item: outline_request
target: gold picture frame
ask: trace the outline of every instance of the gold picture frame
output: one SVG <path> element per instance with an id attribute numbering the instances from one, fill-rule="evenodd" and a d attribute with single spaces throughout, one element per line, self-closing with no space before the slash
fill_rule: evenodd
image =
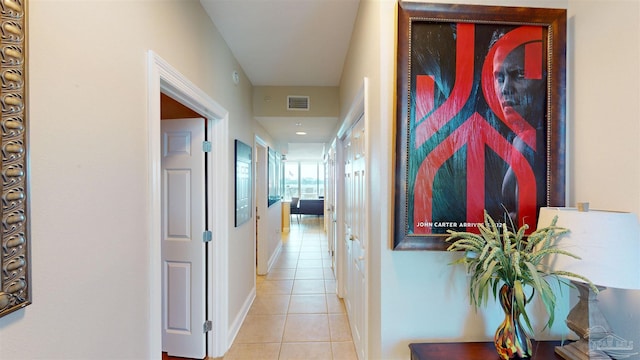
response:
<path id="1" fill-rule="evenodd" d="M 27 48 L 26 44 L 27 22 L 27 0 L 1 0 L 0 5 L 0 77 L 1 81 L 0 100 L 2 111 L 1 127 L 2 131 L 1 143 L 2 155 L 1 171 L 2 175 L 2 226 L 0 264 L 0 317 L 6 315 L 31 304 L 30 257 L 29 247 L 28 180 L 27 114 L 26 98 L 27 74 Z"/>
<path id="2" fill-rule="evenodd" d="M 448 230 L 478 232 L 485 210 L 495 219 L 504 219 L 518 228 L 525 223 L 529 226 L 527 234 L 535 229 L 538 209 L 544 206 L 563 206 L 565 195 L 566 9 L 470 5 L 438 4 L 402 1 L 399 5 L 398 24 L 397 81 L 394 238 L 393 250 L 445 250 Z M 515 89 L 514 77 L 521 81 Z"/>

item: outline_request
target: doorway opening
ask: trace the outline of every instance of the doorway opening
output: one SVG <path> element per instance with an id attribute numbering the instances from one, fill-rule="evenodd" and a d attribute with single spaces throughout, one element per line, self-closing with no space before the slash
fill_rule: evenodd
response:
<path id="1" fill-rule="evenodd" d="M 267 275 L 269 268 L 268 259 L 269 261 L 266 237 L 268 236 L 268 222 L 266 218 L 268 209 L 267 200 L 267 151 L 268 147 L 264 141 L 256 136 L 254 145 L 255 151 L 255 174 L 256 228 L 255 242 L 256 252 L 256 274 L 261 275 Z"/>
<path id="2" fill-rule="evenodd" d="M 228 129 L 228 112 L 155 53 L 149 50 L 148 57 L 148 152 L 149 157 L 148 216 L 149 231 L 148 236 L 149 250 L 149 329 L 150 327 L 149 351 L 150 357 L 159 356 L 162 351 L 162 254 L 160 241 L 162 232 L 161 169 L 161 93 L 166 95 L 209 120 L 212 150 L 217 156 L 208 157 L 208 169 L 225 169 L 229 168 Z M 226 351 L 228 347 L 227 331 L 228 327 L 227 303 L 228 285 L 228 203 L 227 190 L 229 186 L 226 176 L 210 176 L 208 186 L 212 190 L 206 193 L 209 210 L 206 215 L 212 230 L 212 237 L 217 240 L 204 251 L 208 263 L 206 296 L 208 300 L 205 306 L 210 318 L 215 320 L 212 324 L 212 331 L 206 333 L 207 357 L 221 357 Z"/>

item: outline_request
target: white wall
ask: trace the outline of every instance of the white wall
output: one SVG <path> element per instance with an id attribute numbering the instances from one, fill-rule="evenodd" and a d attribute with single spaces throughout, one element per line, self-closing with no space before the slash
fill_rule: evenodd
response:
<path id="1" fill-rule="evenodd" d="M 568 104 L 572 113 L 568 135 L 570 140 L 569 155 L 570 160 L 569 203 L 573 205 L 579 201 L 589 201 L 591 208 L 640 212 L 640 98 L 640 2 L 627 0 L 607 1 L 571 0 L 568 7 L 569 25 L 573 35 L 569 55 L 569 66 L 573 68 L 570 84 L 571 95 Z M 640 352 L 640 291 L 628 291 L 616 289 L 608 289 L 599 295 L 600 306 L 614 331 L 620 336 L 635 343 L 635 352 Z M 640 354 L 629 359 L 640 359 Z"/>
<path id="2" fill-rule="evenodd" d="M 389 11 L 387 19 L 392 19 L 394 12 L 394 3 L 389 1 L 361 0 L 340 84 L 340 113 L 339 122 L 344 121 L 362 86 L 364 77 L 368 77 L 368 90 L 369 97 L 365 105 L 366 120 L 365 127 L 371 139 L 369 148 L 365 149 L 371 167 L 368 176 L 371 186 L 367 194 L 367 200 L 371 210 L 367 233 L 372 234 L 368 245 L 369 277 L 367 286 L 369 294 L 367 337 L 368 348 L 367 355 L 372 359 L 379 359 L 382 342 L 381 299 L 382 292 L 380 280 L 381 266 L 379 259 L 381 248 L 385 248 L 387 237 L 386 215 L 390 210 L 388 205 L 390 196 L 387 180 L 383 175 L 389 167 L 388 160 L 391 144 L 386 137 L 385 130 L 391 130 L 385 125 L 389 119 L 381 116 L 381 109 L 388 104 L 384 101 L 380 101 L 381 91 L 381 79 L 390 76 L 389 71 L 382 71 L 380 52 L 380 36 L 385 30 L 382 20 L 384 11 Z"/>
<path id="3" fill-rule="evenodd" d="M 289 206 L 282 201 L 279 201 L 267 209 L 266 220 L 269 225 L 264 240 L 267 242 L 266 247 L 266 259 L 269 271 L 271 270 L 277 259 L 282 247 L 282 206 Z"/>
<path id="4" fill-rule="evenodd" d="M 147 51 L 152 50 L 193 82 L 229 112 L 230 156 L 234 137 L 253 144 L 251 113 L 251 87 L 229 50 L 197 1 L 59 1 L 29 0 L 29 111 L 31 171 L 31 232 L 33 305 L 0 319 L 0 357 L 10 359 L 147 359 L 161 354 L 149 354 L 149 336 L 154 329 L 150 329 L 148 316 L 149 302 L 148 190 L 147 117 Z M 232 285 L 229 295 L 230 319 L 234 319 L 235 304 L 242 303 L 254 286 L 252 225 L 234 229 L 232 215 L 229 224 Z M 219 176 L 229 176 L 228 183 L 233 184 L 232 160 L 229 169 L 219 169 Z M 237 87 L 232 83 L 231 72 L 235 69 L 241 72 L 241 83 Z M 233 204 L 233 190 L 229 189 L 229 204 Z"/>
<path id="5" fill-rule="evenodd" d="M 395 1 L 362 0 L 357 22 L 341 85 L 341 107 L 346 110 L 364 76 L 370 77 L 372 96 L 368 125 L 373 145 L 369 153 L 372 163 L 370 194 L 388 194 L 387 198 L 371 196 L 371 208 L 378 210 L 370 220 L 370 292 L 369 354 L 371 359 L 405 359 L 409 357 L 408 343 L 419 341 L 474 341 L 491 339 L 503 316 L 498 304 L 475 313 L 468 303 L 466 278 L 461 270 L 447 266 L 456 255 L 444 252 L 395 252 L 391 250 L 393 211 L 393 152 L 395 77 Z M 567 204 L 571 205 L 578 201 L 591 201 L 592 207 L 640 211 L 639 151 L 639 62 L 639 6 L 637 1 L 578 0 L 538 1 L 445 1 L 436 2 L 496 5 L 568 8 L 568 30 L 568 155 Z M 601 299 L 613 327 L 620 335 L 639 344 L 640 299 L 637 292 L 606 291 Z M 551 332 L 537 333 L 536 339 L 559 338 L 569 333 L 562 321 L 569 307 L 569 296 L 560 296 L 556 324 Z M 538 311 L 538 324 L 547 319 Z"/>

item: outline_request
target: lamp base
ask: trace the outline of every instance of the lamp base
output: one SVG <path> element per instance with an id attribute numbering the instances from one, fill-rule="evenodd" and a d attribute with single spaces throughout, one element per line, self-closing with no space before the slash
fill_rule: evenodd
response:
<path id="1" fill-rule="evenodd" d="M 555 348 L 555 353 L 564 359 L 569 360 L 612 360 L 609 356 L 602 351 L 598 350 L 589 349 L 589 345 L 587 341 L 583 339 L 577 341 L 563 346 L 559 346 Z"/>
<path id="2" fill-rule="evenodd" d="M 579 292 L 579 301 L 568 315 L 566 320 L 567 326 L 579 336 L 579 340 L 560 347 L 556 347 L 555 352 L 564 359 L 569 360 L 610 360 L 611 358 L 605 353 L 594 346 L 589 346 L 612 334 L 610 327 L 606 319 L 598 307 L 597 293 L 594 292 L 589 285 L 581 282 L 572 280 L 572 283 Z M 605 287 L 598 287 L 598 290 L 603 291 Z"/>

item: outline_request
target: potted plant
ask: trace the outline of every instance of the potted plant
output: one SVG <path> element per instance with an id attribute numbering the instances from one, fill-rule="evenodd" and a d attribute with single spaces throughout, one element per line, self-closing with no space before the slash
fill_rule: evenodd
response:
<path id="1" fill-rule="evenodd" d="M 548 280 L 552 279 L 561 282 L 560 277 L 567 277 L 581 280 L 589 284 L 597 294 L 597 289 L 588 279 L 578 274 L 562 271 L 550 271 L 543 261 L 549 254 L 556 254 L 578 258 L 577 256 L 554 245 L 557 238 L 570 230 L 556 226 L 557 218 L 548 226 L 538 229 L 526 237 L 527 224 L 521 227 L 515 232 L 510 230 L 506 223 L 498 224 L 484 211 L 484 224 L 478 224 L 479 234 L 449 230 L 449 237 L 445 240 L 452 243 L 447 250 L 452 251 L 464 251 L 465 255 L 451 264 L 465 264 L 470 279 L 469 290 L 470 301 L 476 308 L 486 305 L 488 299 L 492 293 L 494 298 L 499 300 L 505 312 L 505 319 L 496 332 L 494 340 L 498 352 L 502 359 L 525 359 L 533 356 L 529 333 L 533 332 L 530 319 L 526 311 L 525 307 L 537 293 L 545 307 L 549 317 L 544 328 L 553 326 L 556 299 Z M 520 324 L 520 316 L 524 321 L 526 329 Z"/>

